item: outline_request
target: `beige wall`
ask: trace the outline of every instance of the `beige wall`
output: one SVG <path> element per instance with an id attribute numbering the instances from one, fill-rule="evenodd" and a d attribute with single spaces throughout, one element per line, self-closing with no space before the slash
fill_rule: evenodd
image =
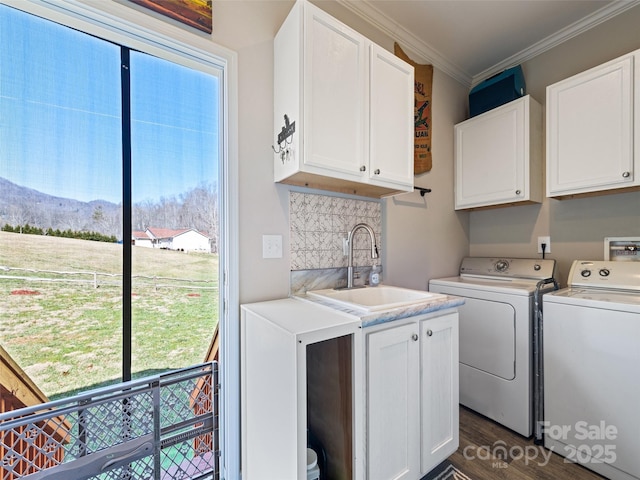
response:
<path id="1" fill-rule="evenodd" d="M 565 283 L 572 261 L 576 259 L 603 260 L 604 249 L 603 238 L 609 236 L 640 236 L 640 192 L 566 200 L 546 199 L 541 205 L 513 207 L 470 213 L 470 255 L 498 255 L 524 257 L 537 257 L 537 236 L 551 235 L 551 252 L 548 257 L 556 259 L 558 263 L 560 282 Z M 523 68 L 528 92 L 544 106 L 546 99 L 546 86 L 626 53 L 640 48 L 640 5 L 524 63 Z"/>

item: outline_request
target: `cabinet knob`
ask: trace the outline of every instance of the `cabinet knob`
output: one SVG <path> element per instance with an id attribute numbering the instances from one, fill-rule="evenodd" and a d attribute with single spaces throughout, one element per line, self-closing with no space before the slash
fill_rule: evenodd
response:
<path id="1" fill-rule="evenodd" d="M 413 341 L 417 341 L 418 339 L 418 335 L 414 333 L 413 335 L 412 333 L 412 337 L 411 337 Z"/>
<path id="2" fill-rule="evenodd" d="M 365 167 L 364 165 L 360 167 L 360 171 L 362 172 L 366 171 L 366 165 Z"/>
<path id="3" fill-rule="evenodd" d="M 426 331 L 427 335 L 427 336 L 431 337 L 433 334 L 432 330 L 430 329 Z"/>
<path id="4" fill-rule="evenodd" d="M 630 172 L 628 171 L 626 171 L 622 173 L 622 177 L 625 178 L 629 178 L 630 176 Z"/>
<path id="5" fill-rule="evenodd" d="M 521 194 L 521 190 L 516 190 L 515 193 L 516 195 L 520 195 Z"/>
<path id="6" fill-rule="evenodd" d="M 379 175 L 380 173 L 380 169 L 376 169 L 374 172 L 374 174 Z"/>

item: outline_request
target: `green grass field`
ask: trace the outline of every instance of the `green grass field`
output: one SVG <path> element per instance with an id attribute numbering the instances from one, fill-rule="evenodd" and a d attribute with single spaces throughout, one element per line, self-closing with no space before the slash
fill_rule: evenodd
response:
<path id="1" fill-rule="evenodd" d="M 0 232 L 0 276 L 27 276 L 31 279 L 0 278 L 0 343 L 50 399 L 69 396 L 83 390 L 120 381 L 122 365 L 122 298 L 121 277 L 99 275 L 97 289 L 91 281 L 84 283 L 53 281 L 61 279 L 92 280 L 92 275 L 77 276 L 7 270 L 2 267 L 71 272 L 84 271 L 118 274 L 122 268 L 122 245 L 107 243 Z M 209 254 L 176 252 L 134 247 L 132 302 L 133 320 L 132 369 L 135 377 L 203 362 L 218 318 L 218 256 Z M 134 278 L 138 275 L 164 279 Z"/>

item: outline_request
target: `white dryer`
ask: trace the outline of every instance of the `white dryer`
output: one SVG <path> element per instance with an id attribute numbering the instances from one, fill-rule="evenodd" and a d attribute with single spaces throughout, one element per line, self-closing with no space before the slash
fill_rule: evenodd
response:
<path id="1" fill-rule="evenodd" d="M 461 263 L 459 276 L 430 280 L 429 291 L 465 297 L 465 304 L 459 308 L 460 403 L 465 406 L 527 437 L 534 433 L 534 419 L 541 418 L 540 406 L 541 396 L 536 394 L 541 381 L 538 372 L 538 364 L 542 362 L 539 354 L 538 315 L 541 293 L 558 287 L 554 280 L 555 260 L 472 257 L 465 257 Z"/>
<path id="2" fill-rule="evenodd" d="M 613 480 L 640 480 L 640 289 L 640 262 L 588 261 L 577 260 L 572 265 L 567 288 L 543 296 L 544 316 L 544 437 L 545 447 Z"/>

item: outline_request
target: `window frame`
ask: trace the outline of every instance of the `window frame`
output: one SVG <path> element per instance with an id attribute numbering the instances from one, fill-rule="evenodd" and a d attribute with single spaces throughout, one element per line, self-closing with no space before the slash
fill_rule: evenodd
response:
<path id="1" fill-rule="evenodd" d="M 221 194 L 220 201 L 220 274 L 222 279 L 220 292 L 223 304 L 219 324 L 221 341 L 220 346 L 221 411 L 220 436 L 222 453 L 221 462 L 221 478 L 240 478 L 240 409 L 239 294 L 238 267 L 239 263 L 238 246 L 239 211 L 238 202 L 238 98 L 237 89 L 238 77 L 237 54 L 212 42 L 210 37 L 159 20 L 137 9 L 115 1 L 109 2 L 89 3 L 77 0 L 0 0 L 3 4 L 100 38 L 192 68 L 219 75 L 221 90 L 220 118 L 222 127 L 220 147 L 219 177 Z"/>

